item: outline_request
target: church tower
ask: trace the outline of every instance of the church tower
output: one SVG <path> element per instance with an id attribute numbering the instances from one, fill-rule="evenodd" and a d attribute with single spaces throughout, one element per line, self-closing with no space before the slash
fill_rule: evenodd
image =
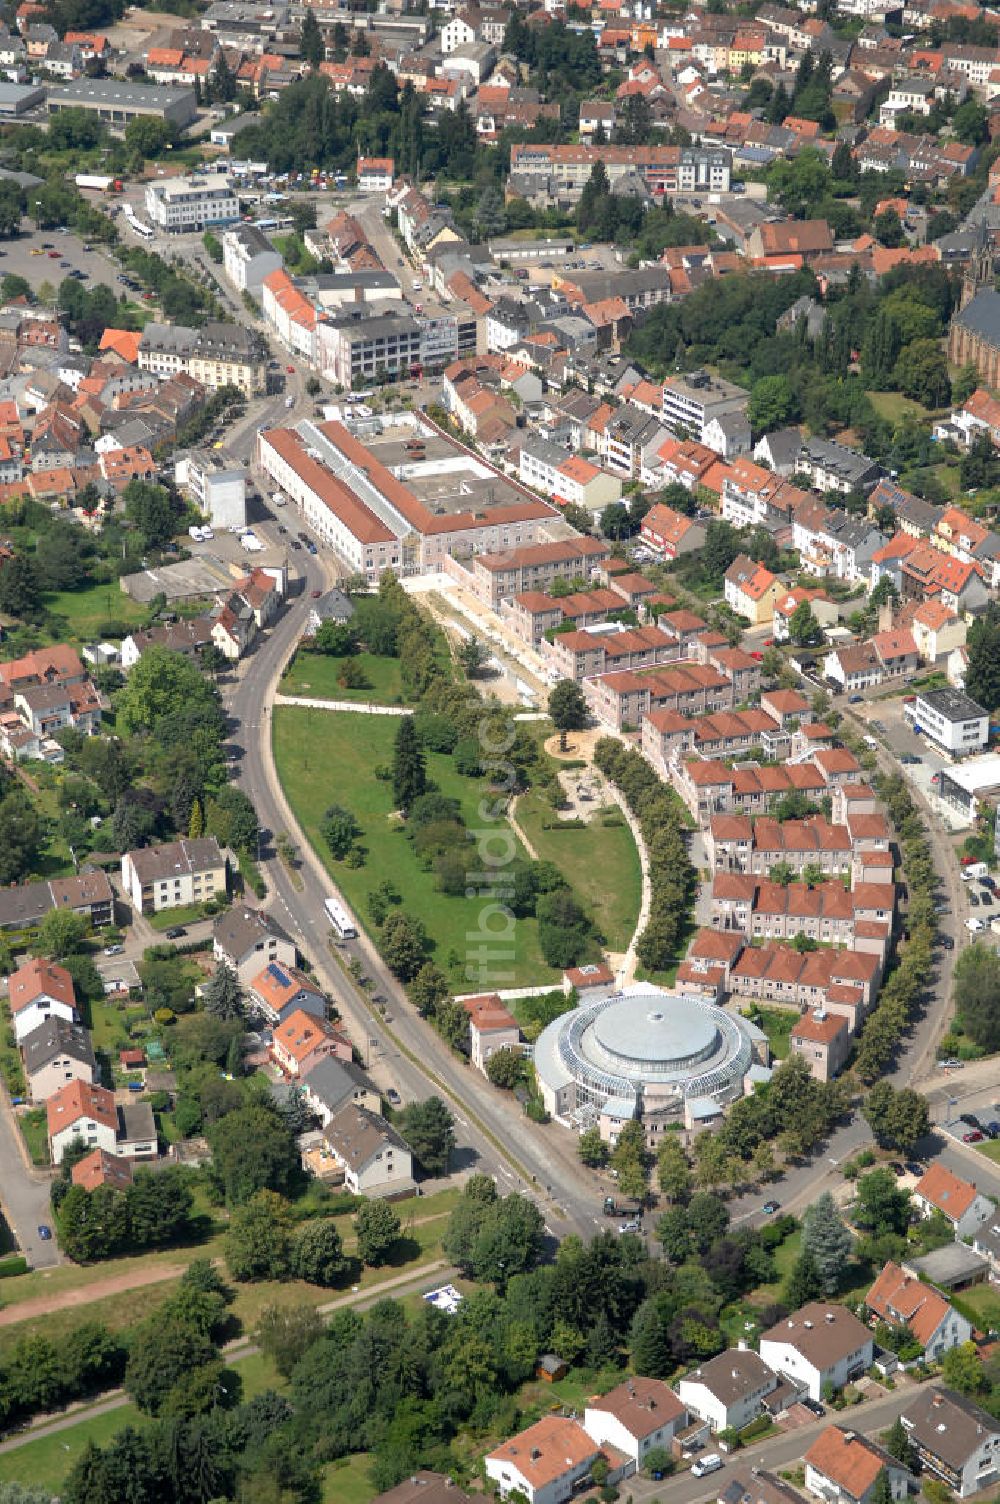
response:
<path id="1" fill-rule="evenodd" d="M 978 239 L 966 267 L 963 277 L 960 308 L 964 309 L 980 291 L 993 285 L 994 276 L 994 261 L 993 250 L 986 224 L 982 221 Z"/>

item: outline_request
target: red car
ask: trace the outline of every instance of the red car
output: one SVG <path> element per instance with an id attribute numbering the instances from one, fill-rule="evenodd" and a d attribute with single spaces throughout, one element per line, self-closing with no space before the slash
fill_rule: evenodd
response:
<path id="1" fill-rule="evenodd" d="M 315 600 L 316 599 L 320 599 L 322 594 L 321 590 L 315 590 L 311 592 L 311 598 Z"/>
<path id="2" fill-rule="evenodd" d="M 984 1136 L 982 1132 L 974 1129 L 963 1134 L 963 1142 L 970 1144 L 978 1143 L 983 1141 Z"/>
<path id="3" fill-rule="evenodd" d="M 753 651 L 750 655 L 754 660 L 758 662 L 762 662 L 763 656 L 762 652 Z"/>
<path id="4" fill-rule="evenodd" d="M 57 250 L 50 250 L 48 253 L 49 258 L 54 259 L 60 259 L 61 255 L 61 252 Z"/>
<path id="5" fill-rule="evenodd" d="M 288 374 L 295 374 L 295 369 L 291 364 L 285 367 Z"/>

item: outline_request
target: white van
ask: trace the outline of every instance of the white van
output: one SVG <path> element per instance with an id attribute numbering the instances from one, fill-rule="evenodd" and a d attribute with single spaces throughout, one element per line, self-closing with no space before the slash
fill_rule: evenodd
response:
<path id="1" fill-rule="evenodd" d="M 696 1477 L 702 1477 L 721 1469 L 724 1465 L 721 1457 L 715 1453 L 710 1453 L 696 1460 L 691 1467 L 691 1474 Z"/>

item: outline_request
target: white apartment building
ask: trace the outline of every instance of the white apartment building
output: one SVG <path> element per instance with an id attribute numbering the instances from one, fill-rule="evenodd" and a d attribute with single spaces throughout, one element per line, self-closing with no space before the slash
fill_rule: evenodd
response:
<path id="1" fill-rule="evenodd" d="M 222 173 L 209 173 L 203 175 L 159 180 L 148 184 L 145 191 L 145 209 L 155 227 L 170 232 L 195 232 L 237 221 L 240 217 L 239 201 L 229 178 Z"/>
<path id="2" fill-rule="evenodd" d="M 175 482 L 186 490 L 204 515 L 208 517 L 213 528 L 228 529 L 245 526 L 247 521 L 246 498 L 246 470 L 243 466 L 223 467 L 213 456 L 200 451 L 193 451 L 179 457 L 175 464 Z"/>
<path id="3" fill-rule="evenodd" d="M 133 850 L 122 855 L 121 868 L 122 886 L 129 899 L 140 913 L 159 912 L 165 909 L 186 906 L 225 894 L 227 890 L 226 861 L 215 837 L 204 837 Z"/>
<path id="4" fill-rule="evenodd" d="M 904 716 L 941 749 L 954 756 L 967 756 L 982 751 L 989 739 L 989 717 L 987 711 L 962 692 L 952 688 L 917 694 L 916 700 L 904 706 Z"/>
<path id="5" fill-rule="evenodd" d="M 664 383 L 662 398 L 662 421 L 676 433 L 686 434 L 701 443 L 708 443 L 705 432 L 716 420 L 745 415 L 748 402 L 748 392 L 732 383 L 702 371 L 697 371 L 684 376 L 669 377 Z"/>
<path id="6" fill-rule="evenodd" d="M 820 1401 L 825 1386 L 839 1390 L 870 1367 L 873 1359 L 873 1334 L 844 1305 L 812 1301 L 762 1335 L 759 1344 L 761 1358 L 771 1369 L 805 1385 L 811 1398 Z"/>
<path id="7" fill-rule="evenodd" d="M 282 257 L 258 228 L 251 224 L 238 224 L 225 231 L 222 238 L 224 271 L 227 278 L 239 292 L 248 291 L 259 299 L 265 278 L 282 267 Z"/>

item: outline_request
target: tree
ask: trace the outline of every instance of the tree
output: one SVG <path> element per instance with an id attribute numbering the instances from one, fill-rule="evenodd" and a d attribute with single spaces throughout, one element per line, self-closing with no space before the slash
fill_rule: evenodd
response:
<path id="1" fill-rule="evenodd" d="M 659 1299 L 654 1296 L 644 1301 L 635 1313 L 629 1335 L 629 1344 L 632 1366 L 637 1373 L 649 1378 L 666 1378 L 671 1374 L 675 1366 L 670 1340 L 666 1313 Z"/>
<path id="2" fill-rule="evenodd" d="M 316 69 L 324 59 L 326 54 L 321 28 L 311 7 L 307 7 L 302 24 L 300 36 L 300 57 Z"/>
<path id="3" fill-rule="evenodd" d="M 575 681 L 564 679 L 556 683 L 550 692 L 548 700 L 548 713 L 560 738 L 559 744 L 561 752 L 566 750 L 568 732 L 581 730 L 585 726 L 587 718 L 587 706 L 581 689 Z"/>
<path id="4" fill-rule="evenodd" d="M 43 916 L 38 928 L 37 939 L 33 948 L 37 954 L 58 961 L 81 950 L 88 931 L 87 920 L 83 915 L 71 910 L 53 909 Z"/>
<path id="5" fill-rule="evenodd" d="M 401 1236 L 401 1225 L 399 1217 L 389 1204 L 383 1201 L 374 1200 L 363 1202 L 354 1220 L 358 1256 L 367 1267 L 378 1267 L 387 1262 L 390 1253 Z"/>
<path id="6" fill-rule="evenodd" d="M 287 1380 L 308 1348 L 323 1335 L 325 1324 L 318 1310 L 313 1305 L 300 1305 L 290 1306 L 273 1304 L 263 1308 L 254 1334 L 261 1351 L 274 1363 L 276 1371 Z"/>
<path id="7" fill-rule="evenodd" d="M 164 487 L 143 480 L 133 479 L 126 486 L 124 496 L 126 517 L 131 521 L 141 534 L 146 547 L 157 548 L 170 541 L 177 528 L 180 516 L 180 508 L 172 493 Z"/>
<path id="8" fill-rule="evenodd" d="M 298 1278 L 319 1286 L 330 1287 L 339 1283 L 346 1275 L 350 1267 L 349 1261 L 344 1254 L 342 1240 L 334 1222 L 330 1220 L 313 1220 L 305 1223 L 296 1230 L 291 1246 L 290 1261 L 291 1272 Z"/>
<path id="9" fill-rule="evenodd" d="M 41 584 L 35 563 L 29 556 L 16 551 L 12 558 L 7 559 L 0 570 L 0 610 L 10 616 L 23 620 L 30 620 L 38 613 L 41 605 Z"/>
<path id="10" fill-rule="evenodd" d="M 43 826 L 25 790 L 16 788 L 0 799 L 0 883 L 6 885 L 17 881 L 29 872 L 37 858 L 43 839 Z M 1 581 L 6 571 L 2 569 L 0 576 Z"/>
<path id="11" fill-rule="evenodd" d="M 236 973 L 223 957 L 217 964 L 212 977 L 205 985 L 202 991 L 202 1001 L 206 1012 L 221 1020 L 233 1020 L 243 1018 L 245 1010 L 245 1002 L 243 990 Z"/>
<path id="12" fill-rule="evenodd" d="M 946 406 L 951 400 L 951 387 L 945 354 L 937 340 L 932 338 L 912 340 L 902 351 L 893 370 L 893 382 L 904 395 L 930 408 Z"/>
<path id="13" fill-rule="evenodd" d="M 947 1351 L 941 1359 L 942 1376 L 946 1385 L 970 1397 L 984 1394 L 989 1390 L 990 1384 L 982 1361 L 973 1342 L 969 1341 Z"/>
<path id="14" fill-rule="evenodd" d="M 463 639 L 458 650 L 457 656 L 461 667 L 469 678 L 475 677 L 484 666 L 488 657 L 487 651 L 477 637 L 470 636 Z"/>
<path id="15" fill-rule="evenodd" d="M 396 1114 L 396 1121 L 401 1132 L 407 1141 L 423 1173 L 432 1176 L 447 1174 L 451 1154 L 456 1142 L 453 1114 L 439 1096 L 432 1096 L 424 1101 L 411 1103 Z"/>
<path id="16" fill-rule="evenodd" d="M 813 1257 L 803 1250 L 792 1269 L 785 1288 L 785 1301 L 793 1309 L 797 1309 L 820 1297 L 824 1293 L 823 1282 Z"/>
<path id="17" fill-rule="evenodd" d="M 194 1324 L 175 1315 L 165 1315 L 161 1309 L 133 1329 L 123 1387 L 139 1409 L 152 1416 L 171 1411 L 175 1391 L 200 1370 L 211 1370 L 217 1363 L 217 1351 L 210 1337 Z"/>
<path id="18" fill-rule="evenodd" d="M 904 1466 L 912 1470 L 915 1465 L 914 1450 L 910 1441 L 909 1435 L 900 1417 L 897 1417 L 890 1428 L 882 1437 L 882 1445 L 887 1452 Z"/>
<path id="19" fill-rule="evenodd" d="M 882 1081 L 875 1084 L 864 1101 L 862 1112 L 878 1143 L 883 1147 L 906 1153 L 911 1152 L 918 1141 L 928 1133 L 930 1125 L 928 1102 L 922 1095 L 911 1088 L 895 1089 L 889 1081 Z"/>
<path id="20" fill-rule="evenodd" d="M 608 1153 L 608 1147 L 601 1135 L 599 1128 L 592 1126 L 581 1132 L 578 1141 L 578 1152 L 582 1163 L 592 1168 L 601 1168 L 607 1163 Z"/>
<path id="21" fill-rule="evenodd" d="M 665 1134 L 661 1140 L 657 1154 L 657 1180 L 661 1191 L 668 1200 L 675 1203 L 682 1201 L 689 1195 L 692 1181 L 691 1172 L 687 1157 L 677 1135 Z"/>
<path id="22" fill-rule="evenodd" d="M 232 1212 L 224 1241 L 224 1253 L 230 1274 L 240 1282 L 287 1279 L 292 1267 L 292 1250 L 289 1209 L 286 1199 L 271 1190 L 259 1190 L 244 1204 L 236 1207 Z"/>
<path id="23" fill-rule="evenodd" d="M 960 956 L 955 968 L 955 1005 L 964 1029 L 974 1043 L 990 1054 L 1000 1048 L 1000 955 L 990 947 L 977 943 L 968 947 Z"/>
<path id="24" fill-rule="evenodd" d="M 413 804 L 426 790 L 426 766 L 413 718 L 407 715 L 401 719 L 395 740 L 392 770 L 393 793 L 396 807 L 406 815 Z"/>
<path id="25" fill-rule="evenodd" d="M 756 435 L 768 433 L 785 426 L 798 415 L 798 405 L 791 382 L 786 375 L 771 375 L 759 378 L 752 386 L 747 414 L 752 429 Z"/>
<path id="26" fill-rule="evenodd" d="M 954 133 L 963 144 L 975 146 L 981 145 L 988 139 L 989 131 L 987 111 L 978 101 L 970 99 L 957 108 L 952 118 L 951 127 Z"/>
<path id="27" fill-rule="evenodd" d="M 910 1198 L 908 1192 L 899 1188 L 891 1171 L 881 1167 L 860 1178 L 857 1184 L 858 1190 L 853 1219 L 856 1226 L 878 1238 L 890 1234 L 905 1235 L 910 1215 Z"/>
<path id="28" fill-rule="evenodd" d="M 260 1190 L 285 1191 L 298 1167 L 298 1155 L 293 1138 L 275 1111 L 260 1102 L 252 1102 L 220 1118 L 209 1127 L 207 1135 L 213 1155 L 213 1172 L 222 1187 L 229 1206 L 245 1204 Z"/>
<path id="29" fill-rule="evenodd" d="M 803 1219 L 802 1248 L 811 1258 L 818 1274 L 823 1294 L 830 1297 L 837 1289 L 851 1254 L 852 1246 L 851 1234 L 843 1221 L 829 1192 L 824 1192 L 807 1210 Z"/>
<path id="30" fill-rule="evenodd" d="M 891 205 L 875 216 L 872 225 L 874 236 L 882 246 L 892 249 L 902 246 L 905 242 L 905 235 L 903 226 L 896 209 Z"/>
<path id="31" fill-rule="evenodd" d="M 985 612 L 977 618 L 969 628 L 967 639 L 968 661 L 965 686 L 968 695 L 992 714 L 1000 707 L 1000 610 L 995 603 L 990 603 Z M 0 591 L 7 571 L 9 563 L 0 574 Z"/>
<path id="32" fill-rule="evenodd" d="M 491 1084 L 501 1089 L 511 1091 L 522 1082 L 524 1075 L 524 1066 L 523 1057 L 512 1049 L 505 1047 L 492 1053 L 486 1061 L 485 1072 Z"/>
<path id="33" fill-rule="evenodd" d="M 334 859 L 343 860 L 348 856 L 356 840 L 361 834 L 361 827 L 352 813 L 342 806 L 334 804 L 328 807 L 323 815 L 320 827 L 320 832 Z"/>
<path id="34" fill-rule="evenodd" d="M 809 601 L 802 601 L 795 609 L 788 621 L 788 632 L 790 640 L 797 646 L 802 647 L 813 646 L 822 640 L 822 632 L 813 612 Z"/>
<path id="35" fill-rule="evenodd" d="M 397 977 L 404 982 L 411 982 L 422 969 L 427 945 L 426 933 L 421 923 L 401 909 L 386 916 L 382 930 L 380 948 L 386 963 Z"/>
<path id="36" fill-rule="evenodd" d="M 181 654 L 155 645 L 146 651 L 131 671 L 116 703 L 117 723 L 126 736 L 155 729 L 160 723 L 185 710 L 211 708 L 217 712 L 218 693 L 193 662 Z M 0 583 L 5 579 L 9 564 L 0 573 Z M 223 729 L 219 715 L 220 736 Z"/>
<path id="37" fill-rule="evenodd" d="M 420 967 L 409 987 L 410 997 L 423 1017 L 434 1015 L 442 1003 L 449 997 L 449 987 L 447 978 L 440 968 L 430 961 L 425 961 Z M 389 911 L 387 906 L 380 922 L 384 922 Z"/>

